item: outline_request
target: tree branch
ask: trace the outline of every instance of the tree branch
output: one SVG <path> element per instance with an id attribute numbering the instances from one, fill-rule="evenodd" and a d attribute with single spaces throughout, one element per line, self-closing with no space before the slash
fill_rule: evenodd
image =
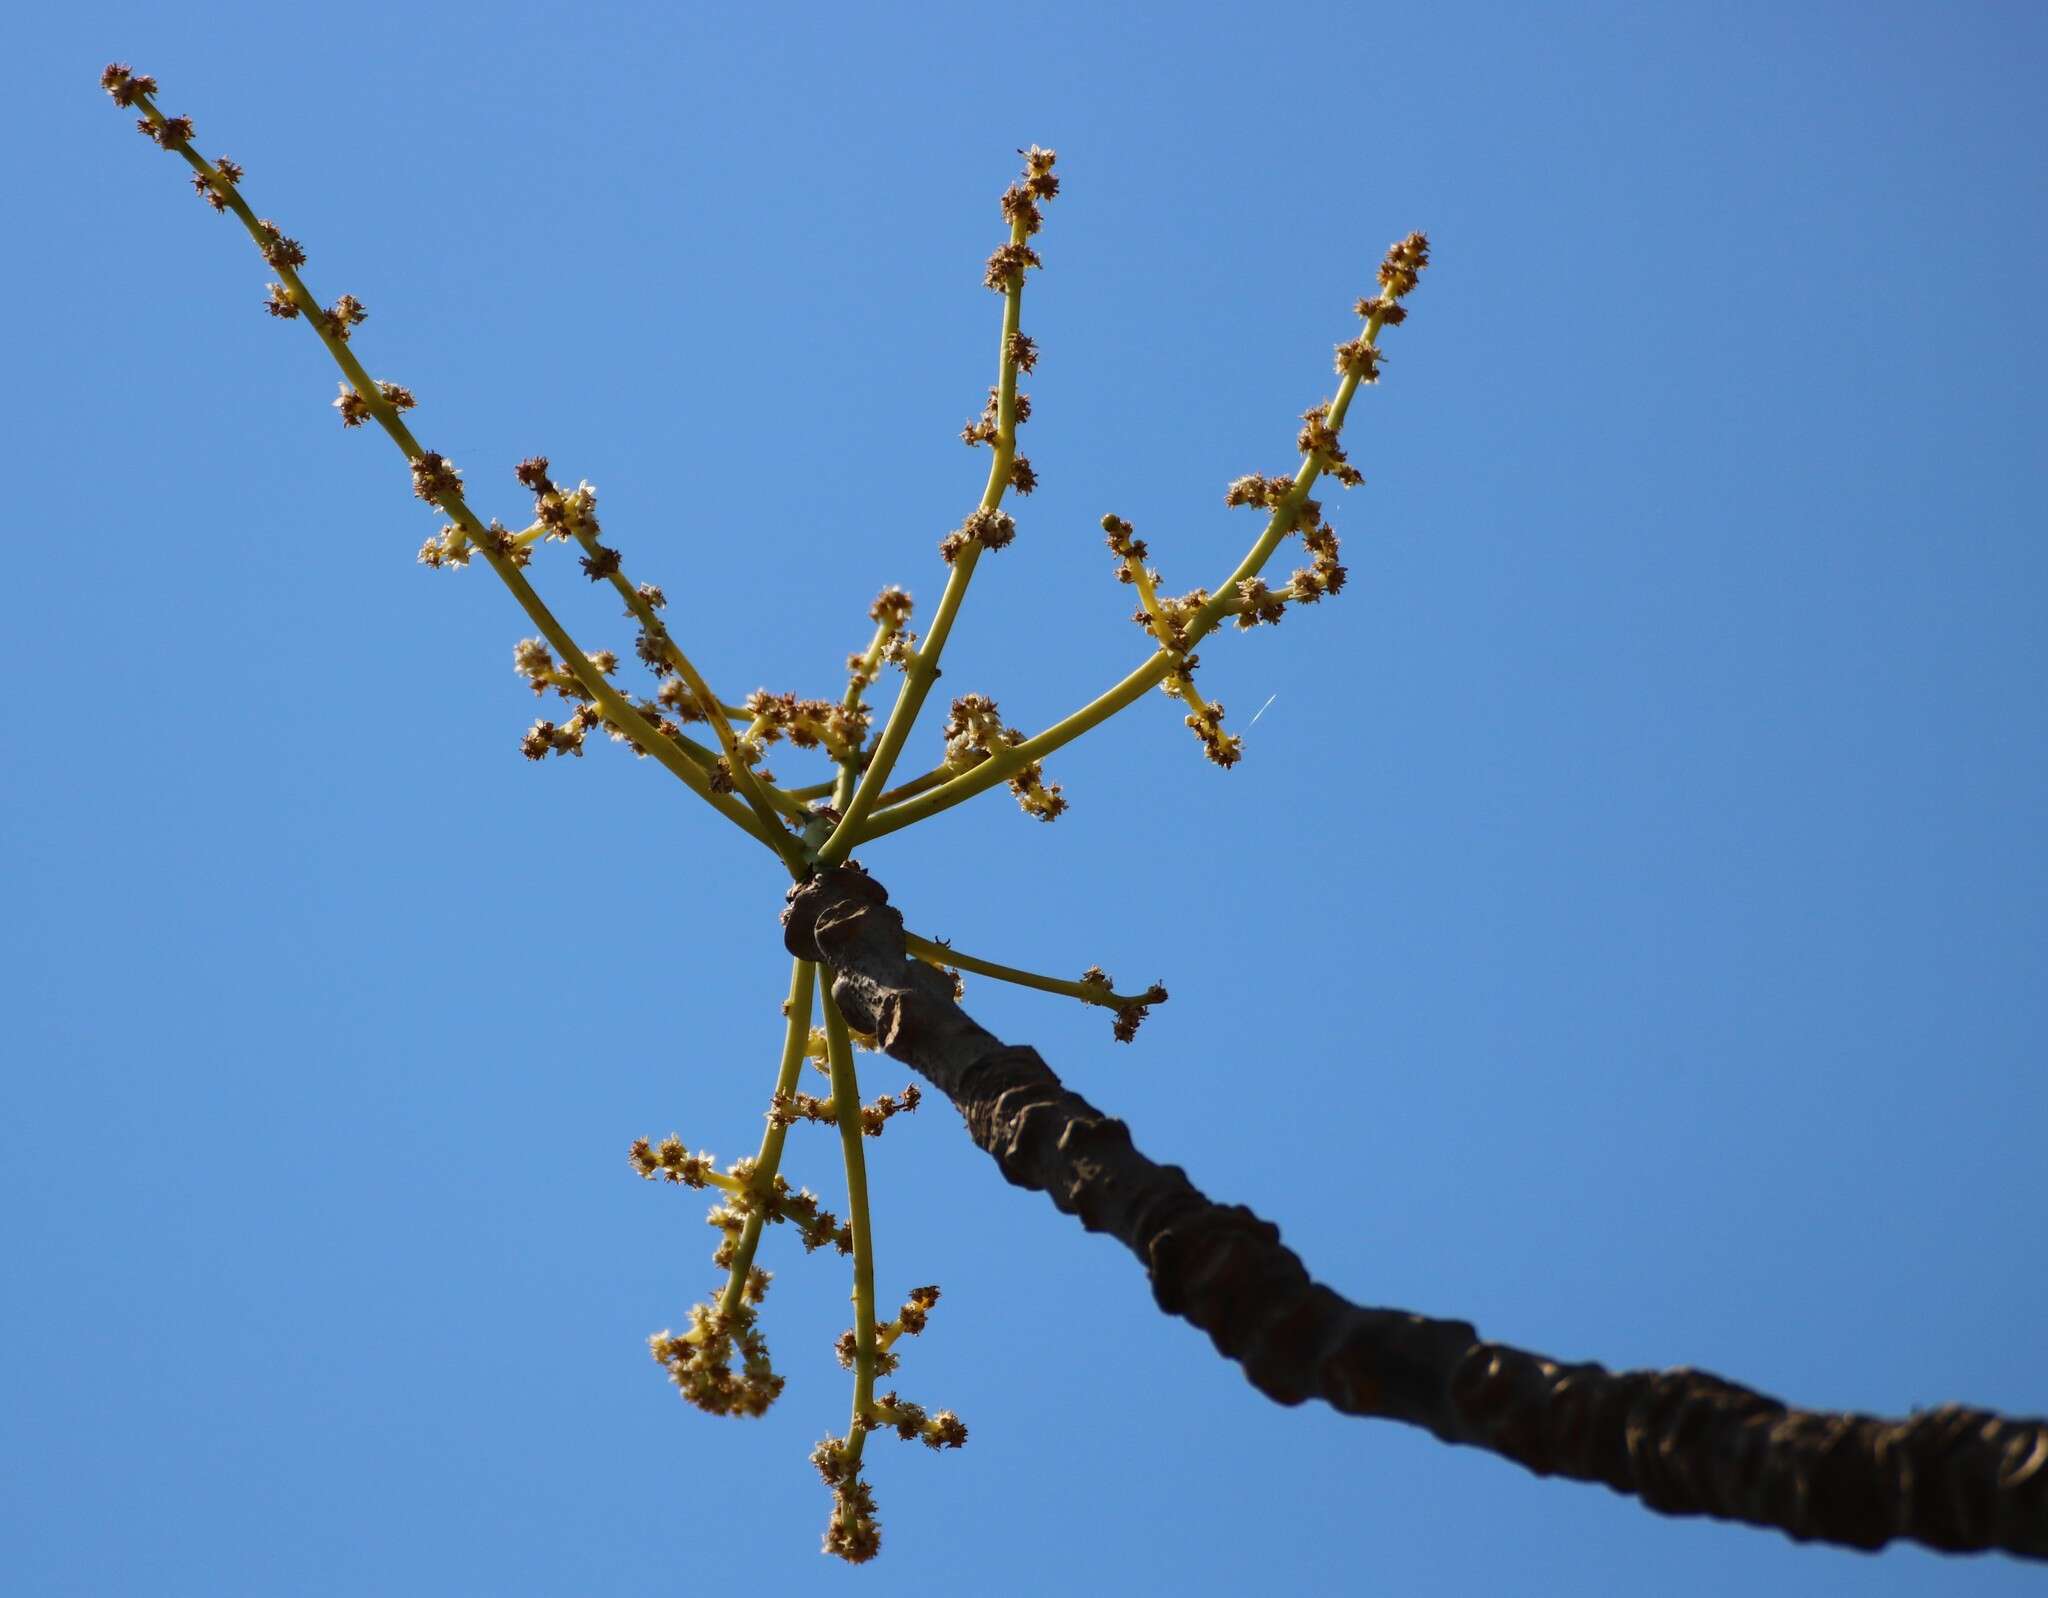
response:
<path id="1" fill-rule="evenodd" d="M 1157 1164 L 1134 1147 L 1127 1127 L 1067 1089 L 1031 1048 L 1005 1045 L 952 1002 L 949 979 L 907 954 L 901 918 L 881 885 L 854 866 L 824 870 L 790 890 L 784 940 L 792 954 L 830 967 L 833 997 L 848 1019 L 948 1096 L 1010 1183 L 1048 1193 L 1059 1209 L 1124 1242 L 1146 1266 L 1160 1307 L 1201 1327 L 1263 1394 L 1285 1405 L 1319 1397 L 1346 1414 L 1388 1418 L 1424 1428 L 1444 1442 L 1485 1448 L 1536 1473 L 1603 1483 L 1666 1515 L 1704 1515 L 1778 1528 L 1793 1537 L 1873 1550 L 1898 1537 L 1953 1552 L 1993 1549 L 2048 1560 L 2048 1420 L 2011 1420 L 1986 1411 L 1946 1405 L 1899 1420 L 1800 1410 L 1719 1377 L 1692 1370 L 1613 1372 L 1593 1363 L 1566 1364 L 1480 1338 L 1469 1323 L 1353 1304 L 1313 1279 L 1273 1226 L 1244 1207 L 1213 1203 L 1177 1167 Z"/>

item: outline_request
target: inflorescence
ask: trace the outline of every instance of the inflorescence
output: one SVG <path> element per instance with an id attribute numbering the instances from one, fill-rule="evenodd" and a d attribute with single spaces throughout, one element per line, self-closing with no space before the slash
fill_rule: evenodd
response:
<path id="1" fill-rule="evenodd" d="M 192 120 L 159 111 L 155 79 L 113 64 L 100 83 L 153 143 L 187 162 L 196 194 L 215 212 L 239 219 L 270 272 L 262 309 L 313 329 L 343 374 L 334 407 L 347 430 L 375 422 L 405 453 L 414 495 L 445 519 L 417 556 L 430 569 L 489 565 L 537 629 L 514 647 L 512 664 L 536 697 L 557 701 L 519 739 L 528 760 L 581 755 L 592 731 L 656 760 L 729 821 L 775 852 L 796 879 L 847 860 L 850 850 L 1005 783 L 1026 813 L 1049 822 L 1069 808 L 1061 785 L 1044 780 L 1042 758 L 1157 687 L 1180 701 L 1210 760 L 1227 768 L 1243 757 L 1242 737 L 1224 730 L 1224 707 L 1196 690 L 1197 646 L 1227 618 L 1240 629 L 1277 624 L 1291 605 L 1315 604 L 1346 586 L 1336 536 L 1309 490 L 1326 473 L 1348 488 L 1364 481 L 1340 439 L 1355 390 L 1380 379 L 1380 331 L 1406 320 L 1406 301 L 1428 264 L 1428 241 L 1413 233 L 1387 251 L 1376 293 L 1357 302 L 1362 331 L 1336 348 L 1337 394 L 1303 412 L 1293 475 L 1242 476 L 1227 487 L 1224 504 L 1264 512 L 1265 528 L 1222 586 L 1168 597 L 1132 523 L 1110 514 L 1100 523 L 1154 653 L 1142 666 L 1086 707 L 1032 737 L 1006 722 L 992 697 L 970 692 L 952 699 L 940 761 L 919 777 L 898 778 L 895 767 L 939 669 L 938 657 L 981 555 L 1007 548 L 1018 532 L 1003 499 L 1032 494 L 1039 474 L 1015 445 L 1031 401 L 1016 385 L 1041 356 L 1018 322 L 1026 275 L 1044 264 L 1033 243 L 1060 188 L 1054 152 L 1033 145 L 999 203 L 1009 236 L 988 256 L 982 281 L 1004 301 L 998 379 L 961 437 L 994 457 L 981 501 L 938 545 L 948 574 L 927 642 L 910 629 L 912 596 L 891 585 L 869 607 L 870 642 L 846 657 L 846 686 L 836 700 L 758 689 L 734 704 L 714 693 L 665 620 L 666 594 L 628 577 L 620 549 L 604 539 L 593 485 L 561 486 L 543 455 L 519 461 L 513 476 L 532 497 L 531 520 L 518 531 L 475 515 L 462 469 L 415 439 L 406 419 L 418 402 L 406 386 L 367 375 L 352 344 L 369 311 L 352 293 L 322 305 L 301 280 L 307 249 L 244 201 L 240 164 L 196 153 Z M 854 1405 L 846 1435 L 826 1438 L 810 1457 L 834 1495 L 825 1549 L 857 1563 L 880 1549 L 874 1496 L 861 1471 L 867 1435 L 885 1429 L 938 1450 L 961 1447 L 968 1432 L 957 1416 L 873 1388 L 899 1368 L 898 1342 L 923 1331 L 940 1290 L 914 1288 L 892 1321 L 877 1320 L 863 1144 L 921 1101 L 917 1086 L 862 1103 L 852 1049 L 876 1042 L 850 1030 L 806 961 L 793 963 L 781 1058 L 759 1154 L 724 1165 L 674 1138 L 634 1141 L 629 1162 L 644 1180 L 715 1191 L 713 1264 L 726 1278 L 681 1330 L 655 1333 L 649 1348 L 683 1396 L 711 1414 L 762 1415 L 784 1388 L 758 1321 L 771 1276 L 754 1261 L 766 1229 L 785 1224 L 809 1254 L 828 1248 L 853 1260 L 856 1323 L 835 1345 L 839 1361 L 854 1373 Z M 584 578 L 613 588 L 633 629 L 630 657 L 653 681 L 633 695 L 615 685 L 625 657 L 614 648 L 582 649 L 525 578 L 542 545 L 573 545 Z M 1128 1043 L 1166 988 L 1119 994 L 1099 966 L 1070 981 L 1001 965 L 913 936 L 909 952 L 959 980 L 966 970 L 1112 1010 L 1114 1038 Z M 780 1173 L 786 1137 L 799 1122 L 837 1127 L 850 1197 L 845 1222 Z M 776 743 L 829 761 L 834 774 L 810 787 L 781 787 L 760 762 Z M 1262 572 L 1287 537 L 1298 536 L 1307 560 L 1282 584 Z M 866 695 L 890 667 L 903 679 L 881 730 Z M 829 1094 L 804 1094 L 796 1085 L 807 1060 L 831 1078 Z"/>

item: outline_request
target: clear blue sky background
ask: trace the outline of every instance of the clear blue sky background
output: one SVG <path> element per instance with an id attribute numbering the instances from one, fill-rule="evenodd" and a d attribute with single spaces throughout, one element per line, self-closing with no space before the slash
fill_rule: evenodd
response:
<path id="1" fill-rule="evenodd" d="M 827 1501 L 804 1456 L 846 1413 L 844 1271 L 773 1236 L 767 1327 L 790 1387 L 763 1422 L 713 1421 L 679 1403 L 643 1351 L 712 1281 L 701 1199 L 634 1181 L 627 1140 L 671 1130 L 729 1157 L 757 1140 L 784 993 L 777 869 L 658 771 L 605 747 L 537 770 L 515 752 L 534 707 L 508 664 L 526 624 L 487 574 L 415 567 L 433 523 L 385 440 L 336 426 L 326 356 L 258 310 L 266 269 L 95 88 L 104 60 L 133 60 L 310 251 L 314 291 L 363 298 L 368 366 L 419 391 L 421 434 L 463 466 L 486 514 L 520 515 L 511 464 L 536 450 L 604 489 L 608 528 L 722 687 L 832 692 L 884 581 L 937 597 L 936 541 L 973 503 L 984 464 L 954 437 L 992 375 L 998 303 L 978 282 L 1019 144 L 1056 145 L 1063 177 L 1025 314 L 1044 351 L 1026 443 L 1044 482 L 971 595 L 944 687 L 989 692 L 1026 729 L 1064 715 L 1142 654 L 1095 522 L 1132 517 L 1175 589 L 1217 581 L 1255 531 L 1223 483 L 1292 464 L 1292 435 L 1388 239 L 1425 227 L 1437 260 L 1349 434 L 1370 486 L 1333 502 L 1353 580 L 1341 601 L 1202 651 L 1248 753 L 1221 773 L 1157 697 L 1051 763 L 1075 808 L 1043 828 L 999 793 L 866 853 L 919 929 L 1019 964 L 1168 982 L 1175 997 L 1125 1050 L 1100 1014 L 977 981 L 969 1001 L 1219 1196 L 1254 1203 L 1348 1296 L 1474 1319 L 1486 1334 L 1567 1358 L 1709 1368 L 1814 1407 L 2048 1409 L 2044 1209 L 2044 402 L 2048 24 L 2037 5 L 1341 6 L 36 8 L 17 21 L 8 425 L 16 467 L 7 611 L 15 706 L 4 767 L 7 1267 L 0 1563 L 21 1593 L 280 1594 L 936 1590 L 1977 1594 L 2039 1590 L 2039 1569 L 1896 1549 L 1874 1559 L 1642 1509 L 1390 1426 L 1271 1406 L 1150 1296 L 1128 1255 L 1004 1183 L 937 1103 L 873 1150 L 883 1293 L 935 1280 L 947 1293 L 901 1384 L 974 1428 L 948 1457 L 876 1439 L 884 1559 L 852 1572 L 816 1553 Z M 557 549 L 539 575 L 593 647 L 628 637 Z M 800 1131 L 793 1175 L 836 1194 L 834 1141 Z"/>

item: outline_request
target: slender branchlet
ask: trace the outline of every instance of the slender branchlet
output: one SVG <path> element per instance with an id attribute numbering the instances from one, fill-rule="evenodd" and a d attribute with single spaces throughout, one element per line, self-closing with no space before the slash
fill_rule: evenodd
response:
<path id="1" fill-rule="evenodd" d="M 861 1490 L 853 1494 L 835 1488 L 835 1505 L 826 1536 L 826 1549 L 858 1563 L 880 1545 L 872 1497 L 858 1477 L 865 1440 L 865 1422 L 873 1407 L 877 1342 L 874 1259 L 863 1144 L 864 1133 L 858 1079 L 847 1025 L 827 988 L 821 992 L 833 1096 L 837 1104 L 847 1188 L 853 1259 L 853 1300 L 855 1309 L 852 1418 L 842 1452 L 848 1484 Z"/>
<path id="2" fill-rule="evenodd" d="M 337 365 L 354 399 L 336 402 L 345 426 L 375 420 L 407 457 L 415 495 L 451 519 L 464 547 L 481 552 L 516 600 L 584 685 L 612 731 L 638 753 L 651 755 L 734 824 L 774 850 L 782 851 L 779 826 L 771 830 L 742 804 L 714 792 L 706 769 L 658 732 L 641 711 L 585 664 L 586 656 L 523 576 L 525 561 L 503 528 L 485 525 L 468 506 L 461 471 L 441 453 L 422 447 L 401 416 L 415 405 L 413 393 L 399 385 L 372 379 L 354 354 L 347 334 L 366 314 L 354 296 L 343 295 L 331 309 L 322 307 L 299 275 L 308 258 L 305 248 L 273 221 L 258 217 L 240 193 L 241 166 L 209 162 L 194 150 L 190 119 L 165 116 L 154 103 L 155 81 L 116 64 L 102 74 L 101 84 L 118 104 L 142 111 L 138 126 L 159 146 L 182 157 L 218 204 L 213 209 L 237 217 L 278 281 L 270 286 L 267 308 L 272 314 L 306 321 Z M 452 548 L 454 542 L 445 530 L 436 541 Z M 449 564 L 445 547 L 441 560 L 427 564 Z"/>
<path id="3" fill-rule="evenodd" d="M 991 255 L 983 278 L 988 287 L 1004 295 L 997 382 L 993 399 L 993 435 L 986 439 L 994 456 L 980 503 L 957 531 L 942 541 L 941 552 L 951 569 L 926 636 L 910 660 L 889 717 L 855 789 L 816 858 L 823 864 L 842 863 L 860 838 L 938 674 L 940 659 L 982 551 L 1006 546 L 1014 536 L 1015 524 L 1000 506 L 1013 482 L 1017 427 L 1028 414 L 1028 400 L 1016 389 L 1021 360 L 1035 366 L 1038 352 L 1019 327 L 1025 272 L 1043 263 L 1026 241 L 1042 227 L 1043 206 L 1059 192 L 1054 152 L 1033 146 L 1026 152 L 1024 176 L 1003 195 L 1002 210 L 1010 225 L 1010 240 Z"/>
<path id="4" fill-rule="evenodd" d="M 1115 992 L 1112 981 L 1099 966 L 1090 966 L 1078 980 L 1068 980 L 1005 965 L 963 953 L 948 942 L 905 933 L 905 942 L 911 954 L 942 969 L 972 972 L 1035 990 L 1065 996 L 1114 1011 L 1113 1034 L 1118 1041 L 1130 1043 L 1153 1005 L 1168 1001 L 1167 989 L 1157 983 L 1134 995 Z"/>
<path id="5" fill-rule="evenodd" d="M 867 760 L 865 745 L 873 720 L 865 698 L 866 689 L 877 682 L 883 663 L 906 664 L 914 637 L 906 628 L 913 611 L 912 596 L 893 585 L 882 590 L 867 612 L 876 629 L 866 649 L 847 658 L 848 683 L 834 715 L 827 717 L 829 735 L 820 735 L 839 770 L 834 781 L 805 792 L 803 797 L 821 799 L 830 794 L 832 802 L 818 816 L 828 829 L 839 821 Z"/>

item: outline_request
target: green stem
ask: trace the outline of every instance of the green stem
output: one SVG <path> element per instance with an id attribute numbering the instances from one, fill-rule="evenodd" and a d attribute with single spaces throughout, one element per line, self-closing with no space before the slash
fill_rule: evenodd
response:
<path id="1" fill-rule="evenodd" d="M 949 772 L 945 767 L 934 768 L 887 791 L 881 795 L 878 806 L 885 807 L 925 792 L 947 779 Z M 786 791 L 788 798 L 800 801 L 828 797 L 835 791 L 836 783 L 824 782 Z"/>
<path id="2" fill-rule="evenodd" d="M 874 1392 L 876 1340 L 876 1305 L 873 1252 L 861 1118 L 860 1091 L 848 1029 L 827 984 L 819 988 L 824 1014 L 833 1098 L 836 1107 L 847 1179 L 849 1219 L 853 1249 L 855 1324 L 855 1387 L 846 1449 L 849 1472 L 858 1469 L 867 1433 L 863 1423 L 871 1412 Z"/>
<path id="3" fill-rule="evenodd" d="M 812 1012 L 815 965 L 798 959 L 792 963 L 785 1036 L 775 1090 L 778 1095 L 793 1094 L 804 1062 Z M 720 1314 L 731 1316 L 743 1301 L 746 1280 L 754 1262 L 759 1241 L 768 1218 L 764 1208 L 759 1206 L 748 1212 L 720 1304 Z M 771 1121 L 761 1143 L 754 1175 L 764 1204 L 779 1167 L 789 1127 Z"/>
<path id="4" fill-rule="evenodd" d="M 956 556 L 929 631 L 914 654 L 881 737 L 855 791 L 818 855 L 820 865 L 836 865 L 844 860 L 867 817 L 871 813 L 938 673 L 938 660 L 969 585 L 982 546 L 970 541 Z"/>
<path id="5" fill-rule="evenodd" d="M 1304 458 L 1291 488 L 1269 519 L 1267 527 L 1236 568 L 1199 611 L 1189 629 L 1188 642 L 1190 649 L 1228 615 L 1239 597 L 1239 583 L 1258 574 L 1281 542 L 1293 530 L 1295 514 L 1323 469 L 1321 458 L 1312 452 Z M 1328 424 L 1333 432 L 1341 432 L 1346 413 L 1361 378 L 1355 373 L 1345 373 L 1328 413 Z M 1366 339 L 1375 342 L 1381 321 L 1378 312 L 1366 322 Z"/>
<path id="6" fill-rule="evenodd" d="M 802 845 L 783 828 L 766 790 L 745 759 L 720 702 L 650 604 L 620 570 L 611 571 L 609 579 L 647 635 L 658 639 L 672 668 L 681 676 L 707 717 L 722 750 L 733 780 L 794 879 L 801 881 L 810 873 L 810 862 Z M 579 526 L 576 536 L 593 559 L 601 548 L 597 536 Z"/>
<path id="7" fill-rule="evenodd" d="M 1002 965 L 965 954 L 949 945 L 905 932 L 905 941 L 910 953 L 928 961 L 990 977 L 1039 991 L 1071 997 L 1087 1003 L 1113 1009 L 1146 1001 L 1145 995 L 1120 995 L 1100 986 L 1045 975 Z"/>
<path id="8" fill-rule="evenodd" d="M 1148 628 L 1164 644 L 1169 637 L 1152 578 L 1143 561 L 1133 559 L 1126 562 L 1126 568 L 1130 573 L 1139 594 L 1142 608 L 1149 619 Z"/>
<path id="9" fill-rule="evenodd" d="M 882 795 L 880 804 L 892 804 L 914 797 L 935 787 L 947 779 L 949 773 L 945 767 L 932 769 L 889 790 Z"/>
<path id="10" fill-rule="evenodd" d="M 878 671 L 882 651 L 894 630 L 888 621 L 878 623 L 870 644 L 863 654 L 858 672 L 850 672 L 848 685 L 841 702 L 843 709 L 850 718 L 862 707 L 865 688 Z M 824 786 L 818 796 L 831 795 L 833 808 L 842 812 L 851 798 L 860 773 L 861 748 L 855 747 L 837 759 L 839 770 L 835 781 Z"/>
<path id="11" fill-rule="evenodd" d="M 956 555 L 933 621 L 912 658 L 876 749 L 839 821 L 817 856 L 821 866 L 844 862 L 873 812 L 939 670 L 939 660 L 977 564 L 982 546 L 971 539 Z M 979 505 L 990 511 L 1001 505 L 1015 458 L 1017 369 L 1013 354 L 1015 336 L 1019 331 L 1025 267 L 1020 266 L 1006 288 L 999 361 L 997 428 L 989 476 Z M 1011 244 L 1022 244 L 1027 236 L 1025 221 L 1020 217 L 1011 224 Z"/>

